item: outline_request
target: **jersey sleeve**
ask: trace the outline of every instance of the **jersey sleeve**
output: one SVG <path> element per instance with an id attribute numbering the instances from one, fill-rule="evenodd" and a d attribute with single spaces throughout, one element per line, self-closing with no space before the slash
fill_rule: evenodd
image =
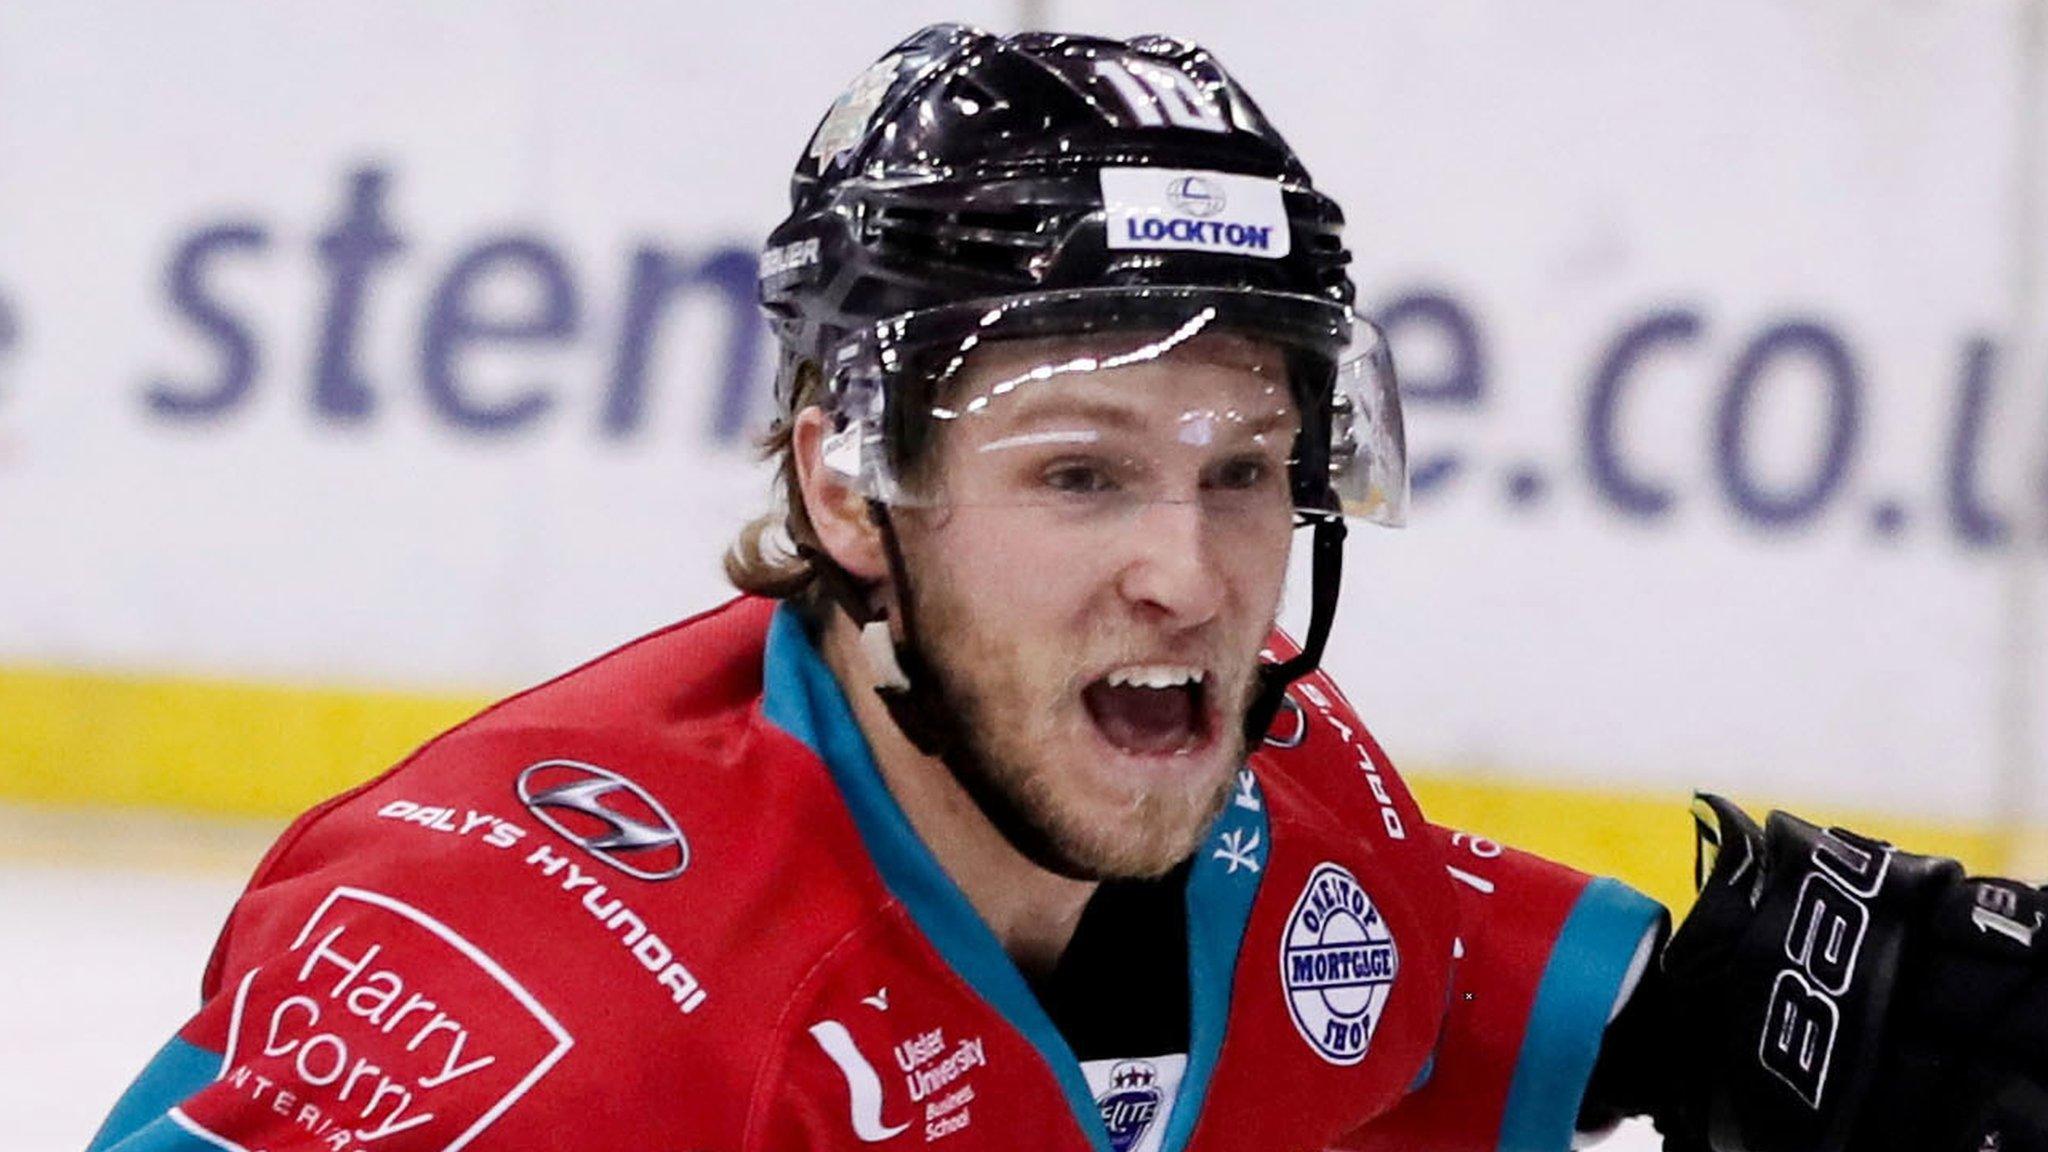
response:
<path id="1" fill-rule="evenodd" d="M 507 943 L 509 925 L 488 899 L 451 898 L 491 880 L 433 841 L 401 835 L 355 841 L 340 851 L 331 830 L 321 829 L 269 860 L 233 912 L 209 969 L 200 1010 L 155 1056 L 109 1114 L 90 1152 L 199 1152 L 206 1149 L 409 1150 L 450 1147 L 493 1124 L 544 1085 L 575 1045 L 565 1015 L 533 978 L 534 959 Z M 444 822 L 459 830 L 468 818 L 481 849 L 490 816 L 448 812 Z M 375 809 L 343 812 L 340 822 L 378 820 Z"/>
<path id="2" fill-rule="evenodd" d="M 675 1067 L 691 1067 L 737 1115 L 748 1093 L 696 1058 L 706 998 L 684 956 L 693 941 L 660 911 L 661 882 L 638 880 L 547 828 L 522 806 L 510 782 L 536 756 L 525 740 L 449 741 L 431 756 L 303 819 L 273 848 L 233 911 L 204 977 L 200 1010 L 150 1062 L 109 1115 L 89 1152 L 205 1152 L 222 1149 L 304 1152 L 420 1152 L 468 1146 L 537 1149 L 634 1146 L 654 1124 L 688 1146 L 724 1146 L 735 1119 L 672 1093 L 646 1094 L 638 1110 L 591 1109 L 589 1101 L 626 1090 L 660 1069 L 621 1066 L 619 1054 L 644 1045 Z M 592 758 L 607 754 L 557 737 L 546 742 Z"/>
<path id="3" fill-rule="evenodd" d="M 1613 879 L 1593 877 L 1473 835 L 1432 828 L 1441 841 L 1460 909 L 1451 990 L 1438 1043 L 1418 1087 L 1393 1110 L 1342 1143 L 1353 1152 L 1391 1152 L 1419 1148 L 1461 1152 L 1565 1152 L 1573 1146 L 1578 1111 L 1607 1025 L 1647 964 L 1668 916 L 1662 906 Z"/>
<path id="4" fill-rule="evenodd" d="M 238 1031 L 232 998 L 221 995 L 221 974 L 248 908 L 269 901 L 263 892 L 267 877 L 284 867 L 290 848 L 331 809 L 344 804 L 351 793 L 319 805 L 298 818 L 267 851 L 220 932 L 201 984 L 201 1005 L 193 1017 L 159 1049 L 121 1095 L 88 1145 L 87 1152 L 183 1152 L 222 1147 L 224 1138 L 194 1121 L 184 1108 L 232 1071 L 229 1039 Z"/>

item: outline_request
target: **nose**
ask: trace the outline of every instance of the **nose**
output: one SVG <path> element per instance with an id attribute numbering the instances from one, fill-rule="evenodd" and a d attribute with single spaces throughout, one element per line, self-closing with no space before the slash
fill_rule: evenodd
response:
<path id="1" fill-rule="evenodd" d="M 1118 590 L 1125 600 L 1152 618 L 1179 626 L 1203 624 L 1221 613 L 1227 594 L 1223 571 L 1214 554 L 1216 543 L 1201 501 L 1172 502 L 1148 503 L 1128 528 L 1130 554 L 1119 573 Z"/>

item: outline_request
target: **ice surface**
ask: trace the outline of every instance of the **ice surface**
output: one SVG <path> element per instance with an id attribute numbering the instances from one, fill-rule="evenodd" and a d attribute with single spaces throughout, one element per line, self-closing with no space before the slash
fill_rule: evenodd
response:
<path id="1" fill-rule="evenodd" d="M 81 1152 L 125 1086 L 198 1006 L 200 977 L 220 923 L 241 889 L 241 878 L 225 873 L 159 873 L 0 861 L 0 907 L 6 917 L 0 936 L 0 1089 L 0 1117 L 6 1117 L 8 1145 L 26 1152 Z"/>

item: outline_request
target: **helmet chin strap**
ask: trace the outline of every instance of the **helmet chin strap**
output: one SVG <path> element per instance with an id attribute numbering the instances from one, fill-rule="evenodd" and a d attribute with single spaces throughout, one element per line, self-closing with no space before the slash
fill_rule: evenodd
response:
<path id="1" fill-rule="evenodd" d="M 936 675 L 923 651 L 905 562 L 896 531 L 884 505 L 871 500 L 868 511 L 881 536 L 896 594 L 895 598 L 902 636 L 898 642 L 890 631 L 885 610 L 861 624 L 862 644 L 877 680 L 876 691 L 899 728 L 919 751 L 953 765 L 953 757 L 964 755 L 969 743 L 953 711 L 942 699 Z"/>
<path id="2" fill-rule="evenodd" d="M 1318 668 L 1336 615 L 1343 563 L 1343 544 L 1349 531 L 1343 517 L 1335 512 L 1317 513 L 1311 543 L 1311 617 L 1298 654 L 1285 662 L 1261 664 L 1259 688 L 1246 712 L 1244 730 L 1248 755 L 1264 741 L 1289 685 Z"/>

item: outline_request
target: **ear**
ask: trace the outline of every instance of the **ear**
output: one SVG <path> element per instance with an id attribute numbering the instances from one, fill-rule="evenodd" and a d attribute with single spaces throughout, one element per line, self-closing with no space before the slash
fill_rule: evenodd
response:
<path id="1" fill-rule="evenodd" d="M 825 552 L 852 576 L 863 581 L 884 581 L 888 575 L 888 566 L 879 528 L 871 518 L 867 498 L 855 490 L 845 478 L 825 465 L 823 458 L 824 442 L 829 433 L 829 418 L 816 406 L 803 408 L 795 417 L 791 444 L 800 490 L 808 518 Z"/>

